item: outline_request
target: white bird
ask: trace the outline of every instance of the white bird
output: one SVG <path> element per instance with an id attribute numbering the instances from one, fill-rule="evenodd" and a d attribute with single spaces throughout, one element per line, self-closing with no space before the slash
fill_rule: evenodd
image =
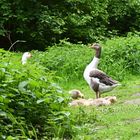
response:
<path id="1" fill-rule="evenodd" d="M 22 60 L 21 60 L 23 65 L 27 63 L 27 59 L 33 56 L 31 54 L 30 52 L 25 52 L 22 56 Z"/>
<path id="2" fill-rule="evenodd" d="M 110 77 L 106 75 L 107 74 L 97 68 L 97 66 L 98 66 L 101 54 L 101 46 L 98 45 L 98 44 L 94 44 L 90 47 L 94 49 L 95 49 L 96 53 L 93 59 L 90 64 L 86 66 L 84 73 L 84 77 L 87 82 L 92 90 L 95 91 L 96 95 L 96 98 L 100 98 L 101 97 L 101 93 L 108 92 L 112 90 L 119 85 L 121 85 L 117 82 L 119 81 L 114 80 Z"/>

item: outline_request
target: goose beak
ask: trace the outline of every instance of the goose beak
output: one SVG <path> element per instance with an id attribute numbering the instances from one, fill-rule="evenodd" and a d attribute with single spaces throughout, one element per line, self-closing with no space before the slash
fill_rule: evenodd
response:
<path id="1" fill-rule="evenodd" d="M 93 43 L 91 47 L 92 48 L 96 50 L 100 49 L 102 47 L 98 44 L 96 43 Z"/>

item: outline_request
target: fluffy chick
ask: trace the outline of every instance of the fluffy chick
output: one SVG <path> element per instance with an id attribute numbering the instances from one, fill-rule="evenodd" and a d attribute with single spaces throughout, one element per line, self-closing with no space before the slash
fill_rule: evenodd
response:
<path id="1" fill-rule="evenodd" d="M 71 96 L 73 99 L 84 98 L 84 96 L 81 92 L 80 90 L 74 89 L 72 90 L 71 91 L 70 89 L 69 94 L 71 94 Z"/>

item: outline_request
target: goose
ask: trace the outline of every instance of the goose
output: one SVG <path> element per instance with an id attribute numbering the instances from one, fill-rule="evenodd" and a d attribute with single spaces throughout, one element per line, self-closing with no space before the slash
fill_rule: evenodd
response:
<path id="1" fill-rule="evenodd" d="M 24 53 L 23 53 L 21 62 L 22 62 L 23 65 L 27 63 L 27 59 L 33 56 L 31 54 L 30 52 L 26 52 Z"/>
<path id="2" fill-rule="evenodd" d="M 96 51 L 94 52 L 96 52 L 94 57 L 92 61 L 87 65 L 84 71 L 84 75 L 83 73 L 84 78 L 89 85 L 92 90 L 96 93 L 96 98 L 100 98 L 102 93 L 111 91 L 112 90 L 119 85 L 120 85 L 118 81 L 114 80 L 105 73 L 97 68 L 100 60 L 101 54 L 101 46 L 99 44 L 95 43 L 90 47 Z"/>
<path id="3" fill-rule="evenodd" d="M 74 89 L 72 90 L 70 90 L 69 93 L 73 99 L 84 98 L 84 95 L 82 94 L 80 90 Z"/>

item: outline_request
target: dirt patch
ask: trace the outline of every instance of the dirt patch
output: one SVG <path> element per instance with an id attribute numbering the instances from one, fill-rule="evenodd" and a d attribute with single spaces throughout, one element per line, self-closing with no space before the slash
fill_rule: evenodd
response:
<path id="1" fill-rule="evenodd" d="M 140 123 L 140 118 L 136 118 L 134 119 L 130 119 L 126 120 L 127 125 L 128 124 L 133 123 Z"/>
<path id="2" fill-rule="evenodd" d="M 138 84 L 134 86 L 132 87 L 134 88 L 140 88 L 140 85 Z"/>
<path id="3" fill-rule="evenodd" d="M 124 102 L 126 104 L 133 104 L 140 105 L 140 98 L 136 99 L 129 100 Z"/>
<path id="4" fill-rule="evenodd" d="M 137 104 L 135 105 L 140 105 L 140 93 L 139 92 L 134 94 L 133 93 L 132 97 L 138 97 L 135 99 L 128 100 L 123 103 L 127 104 L 135 104 L 133 105 Z"/>
<path id="5" fill-rule="evenodd" d="M 137 97 L 140 96 L 140 93 L 136 93 L 131 96 Z"/>

